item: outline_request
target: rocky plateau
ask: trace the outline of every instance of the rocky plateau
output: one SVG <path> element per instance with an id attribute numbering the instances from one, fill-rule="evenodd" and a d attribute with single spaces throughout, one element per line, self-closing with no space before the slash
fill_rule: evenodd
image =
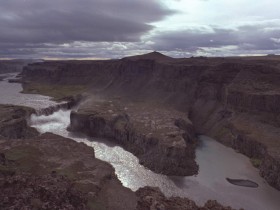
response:
<path id="1" fill-rule="evenodd" d="M 240 58 L 231 57 L 227 58 L 207 58 L 203 57 L 175 59 L 155 52 L 145 55 L 129 57 L 117 60 L 97 61 L 48 61 L 41 63 L 31 64 L 24 68 L 22 75 L 25 83 L 25 89 L 35 84 L 63 86 L 74 85 L 83 85 L 92 99 L 89 103 L 81 104 L 77 112 L 71 114 L 71 129 L 87 133 L 92 136 L 107 137 L 113 139 L 135 154 L 141 160 L 142 164 L 157 172 L 168 174 L 192 174 L 196 173 L 195 157 L 194 152 L 196 139 L 194 134 L 204 134 L 214 138 L 220 142 L 235 149 L 251 158 L 253 163 L 259 168 L 261 176 L 265 178 L 269 184 L 279 190 L 280 186 L 280 143 L 279 138 L 280 66 L 280 60 L 279 56 L 248 57 Z M 173 168 L 166 170 L 165 165 L 174 163 L 176 158 L 179 163 L 184 158 L 186 163 L 175 164 Z M 99 104 L 98 98 L 101 98 L 108 102 Z M 145 116 L 149 116 L 150 120 L 145 120 Z M 128 107 L 129 102 L 135 104 Z M 152 156 L 154 163 L 149 160 Z M 78 126 L 79 122 L 84 126 Z M 165 126 L 169 127 L 161 131 Z M 96 126 L 101 130 L 96 130 Z"/>

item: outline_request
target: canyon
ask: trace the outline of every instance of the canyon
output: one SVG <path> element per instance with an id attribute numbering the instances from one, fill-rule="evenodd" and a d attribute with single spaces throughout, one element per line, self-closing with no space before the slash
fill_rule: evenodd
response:
<path id="1" fill-rule="evenodd" d="M 202 207 L 197 206 L 194 202 L 186 198 L 173 197 L 167 198 L 162 194 L 158 188 L 147 187 L 138 189 L 136 193 L 129 189 L 123 186 L 116 176 L 113 167 L 109 164 L 96 158 L 94 149 L 84 144 L 50 133 L 39 134 L 36 129 L 27 125 L 26 118 L 28 114 L 35 114 L 35 110 L 31 108 L 8 105 L 1 105 L 0 110 L 1 114 L 0 147 L 0 197 L 2 201 L 0 205 L 0 209 L 17 209 L 21 208 L 32 209 L 103 209 L 118 210 L 122 209 L 135 210 L 142 210 L 158 208 L 162 209 L 187 210 L 212 210 L 216 209 L 229 210 L 233 208 L 223 206 L 216 201 L 210 200 Z M 28 131 L 33 134 L 24 135 Z"/>
<path id="2" fill-rule="evenodd" d="M 62 87 L 70 85 L 85 86 L 90 99 L 79 106 L 78 110 L 71 114 L 71 123 L 70 128 L 83 131 L 92 136 L 113 138 L 142 160 L 143 165 L 166 174 L 176 174 L 176 169 L 172 169 L 172 172 L 164 169 L 164 164 L 173 164 L 177 158 L 179 164 L 182 158 L 187 159 L 189 172 L 180 172 L 180 165 L 175 166 L 178 174 L 193 174 L 197 173 L 194 162 L 195 137 L 194 133 L 207 135 L 216 139 L 223 144 L 229 146 L 251 158 L 260 171 L 260 175 L 266 179 L 269 184 L 277 189 L 280 189 L 279 134 L 279 83 L 280 73 L 278 56 L 268 57 L 222 58 L 203 58 L 205 57 L 176 59 L 154 52 L 149 54 L 124 58 L 118 60 L 96 61 L 53 61 L 31 64 L 24 68 L 22 73 L 23 87 L 27 92 L 35 88 L 40 91 L 37 84 L 61 86 Z M 160 133 L 165 137 L 157 138 L 157 132 L 160 128 L 161 122 L 168 124 L 168 118 L 172 119 L 169 124 L 169 128 Z M 156 113 L 156 109 L 162 109 L 158 112 L 164 114 L 164 110 L 180 112 L 181 119 L 175 113 L 173 117 L 163 114 L 157 114 L 153 117 L 151 113 Z M 156 167 L 143 157 L 144 153 L 154 155 Z M 149 107 L 146 111 L 149 120 L 144 119 L 145 112 L 134 107 Z M 87 122 L 88 128 L 82 127 L 88 131 L 84 131 L 75 124 Z M 157 159 L 157 155 L 163 155 L 169 159 Z M 98 131 L 91 129 L 90 125 L 98 126 Z M 111 101 L 111 104 L 103 104 L 99 101 Z M 178 147 L 186 151 L 178 153 Z M 102 104 L 96 108 L 95 103 Z M 131 102 L 131 107 L 125 107 Z M 139 113 L 143 114 L 139 118 Z M 179 126 L 176 122 L 181 122 Z"/>
<path id="3" fill-rule="evenodd" d="M 40 190 L 52 195 L 53 203 L 48 203 L 44 193 L 36 197 L 27 208 L 50 208 L 54 207 L 72 209 L 184 209 L 191 210 L 230 209 L 213 200 L 197 204 L 192 200 L 175 196 L 167 196 L 156 187 L 141 187 L 134 190 L 128 189 L 119 181 L 120 177 L 113 167 L 95 155 L 98 146 L 92 148 L 72 140 L 65 135 L 45 133 L 38 128 L 44 128 L 46 121 L 51 119 L 54 124 L 59 122 L 53 115 L 63 112 L 69 113 L 69 122 L 67 132 L 97 139 L 103 139 L 119 146 L 135 155 L 138 159 L 140 164 L 156 173 L 180 180 L 179 176 L 199 176 L 202 167 L 197 161 L 197 149 L 204 145 L 198 135 L 206 135 L 250 158 L 253 165 L 258 168 L 260 175 L 275 189 L 280 190 L 279 109 L 279 96 L 280 58 L 276 56 L 270 57 L 208 58 L 204 57 L 175 59 L 156 52 L 143 55 L 114 60 L 92 61 L 47 61 L 26 65 L 17 77 L 15 82 L 22 82 L 23 94 L 27 96 L 27 106 L 33 94 L 47 95 L 39 97 L 53 97 L 54 102 L 48 98 L 43 100 L 48 102 L 42 107 L 42 102 L 32 104 L 30 109 L 12 99 L 13 105 L 0 105 L 0 112 L 0 165 L 0 186 L 6 194 L 0 194 L 5 200 L 1 209 L 11 207 L 11 203 L 18 205 L 23 205 Z M 29 194 L 21 195 L 22 186 L 29 186 Z M 61 195 L 52 186 L 59 185 Z M 21 84 L 13 84 L 15 88 Z M 229 177 L 229 181 L 237 177 Z M 245 180 L 239 180 L 241 184 Z"/>

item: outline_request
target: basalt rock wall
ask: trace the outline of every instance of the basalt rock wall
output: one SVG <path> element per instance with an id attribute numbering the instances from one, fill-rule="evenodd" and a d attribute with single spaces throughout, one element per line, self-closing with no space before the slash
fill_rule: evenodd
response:
<path id="1" fill-rule="evenodd" d="M 275 150 L 280 149 L 280 143 L 277 137 L 279 129 L 280 76 L 279 61 L 273 61 L 234 59 L 227 59 L 184 59 L 165 62 L 148 59 L 131 60 L 127 59 L 107 61 L 91 61 L 47 62 L 39 64 L 33 64 L 26 67 L 23 72 L 23 80 L 31 82 L 41 82 L 67 84 L 87 84 L 91 86 L 93 91 L 98 90 L 103 94 L 115 96 L 127 97 L 131 99 L 151 100 L 171 105 L 177 109 L 185 111 L 194 124 L 197 133 L 204 134 L 214 137 L 219 141 L 238 150 L 248 156 L 261 159 L 260 174 L 266 178 L 270 184 L 279 189 L 279 182 L 274 180 L 279 180 L 280 175 L 277 175 L 279 162 L 279 154 L 270 151 L 272 146 Z M 249 124 L 254 125 L 256 129 L 246 127 L 244 113 Z M 275 131 L 275 137 L 271 134 L 270 130 Z M 260 130 L 263 135 L 259 135 Z"/>
<path id="2" fill-rule="evenodd" d="M 112 116 L 106 115 L 97 110 L 95 114 L 91 114 L 78 112 L 71 112 L 71 121 L 69 130 L 84 133 L 90 136 L 96 137 L 113 139 L 116 142 L 121 145 L 126 149 L 136 155 L 139 159 L 141 164 L 158 173 L 162 173 L 168 175 L 192 175 L 197 173 L 198 167 L 194 161 L 195 153 L 195 145 L 192 141 L 193 136 L 189 136 L 193 133 L 191 132 L 192 126 L 188 126 L 188 123 L 182 119 L 176 121 L 182 132 L 174 134 L 171 138 L 183 138 L 183 144 L 178 145 L 176 146 L 161 139 L 161 137 L 149 135 L 138 131 L 135 127 L 135 123 L 132 123 L 129 116 L 125 113 Z"/>
<path id="3" fill-rule="evenodd" d="M 9 105 L 0 105 L 0 139 L 24 139 L 33 137 L 38 135 L 38 133 L 35 129 L 28 126 L 27 119 L 31 114 L 35 112 L 33 109 L 25 107 Z"/>
<path id="4" fill-rule="evenodd" d="M 60 103 L 56 105 L 50 106 L 46 108 L 41 108 L 43 109 L 36 110 L 36 114 L 39 115 L 43 115 L 47 116 L 52 114 L 57 111 L 61 109 L 64 110 L 69 110 L 79 105 L 86 97 L 81 95 L 74 95 L 76 96 L 72 96 L 64 98 L 64 100 L 65 102 Z"/>

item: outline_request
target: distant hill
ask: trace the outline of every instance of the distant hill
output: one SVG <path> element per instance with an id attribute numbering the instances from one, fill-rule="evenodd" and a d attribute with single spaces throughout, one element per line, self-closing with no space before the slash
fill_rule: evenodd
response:
<path id="1" fill-rule="evenodd" d="M 167 56 L 158 52 L 155 51 L 150 53 L 139 55 L 126 57 L 122 59 L 126 60 L 148 60 L 165 61 L 170 61 L 174 59 L 174 58 Z"/>

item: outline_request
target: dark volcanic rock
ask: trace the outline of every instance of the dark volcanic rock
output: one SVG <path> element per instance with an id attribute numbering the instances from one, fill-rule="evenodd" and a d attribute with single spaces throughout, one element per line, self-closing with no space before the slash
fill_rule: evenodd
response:
<path id="1" fill-rule="evenodd" d="M 132 191 L 127 188 L 123 187 L 119 180 L 115 176 L 113 167 L 109 164 L 95 158 L 93 148 L 89 147 L 82 143 L 78 143 L 70 139 L 68 139 L 52 134 L 48 133 L 32 139 L 20 140 L 0 140 L 0 146 L 1 162 L 5 164 L 0 165 L 0 195 L 1 205 L 0 209 L 16 209 L 20 205 L 30 210 L 32 206 L 38 209 L 103 209 L 114 210 L 123 209 L 134 210 L 136 205 L 136 197 Z"/>
<path id="2" fill-rule="evenodd" d="M 230 146 L 251 158 L 260 159 L 260 174 L 274 187 L 280 190 L 280 175 L 279 171 L 280 149 L 280 110 L 279 105 L 280 97 L 280 62 L 279 58 L 270 57 L 228 58 L 206 58 L 170 59 L 156 53 L 146 55 L 108 61 L 78 61 L 48 62 L 30 65 L 23 70 L 23 81 L 38 82 L 53 84 L 86 84 L 92 87 L 92 92 L 111 97 L 120 97 L 131 100 L 155 102 L 173 107 L 186 113 L 193 123 L 196 133 L 203 134 L 213 137 L 225 145 Z"/>
<path id="3" fill-rule="evenodd" d="M 0 74 L 9 73 L 19 72 L 22 71 L 23 67 L 28 64 L 33 62 L 35 61 L 29 60 L 1 60 L 0 63 Z"/>
<path id="4" fill-rule="evenodd" d="M 76 95 L 74 96 L 66 97 L 62 99 L 62 100 L 67 102 L 63 102 L 56 105 L 50 106 L 49 107 L 37 110 L 36 109 L 36 114 L 39 115 L 43 115 L 47 116 L 50 115 L 55 112 L 59 110 L 69 110 L 74 108 L 75 107 L 85 99 L 85 97 L 81 95 Z"/>
<path id="5" fill-rule="evenodd" d="M 246 187 L 258 188 L 256 187 L 260 186 L 256 183 L 250 180 L 239 179 L 235 179 L 227 178 L 225 179 L 230 183 L 234 185 Z"/>
<path id="6" fill-rule="evenodd" d="M 86 133 L 90 136 L 108 138 L 113 140 L 122 145 L 126 149 L 136 155 L 139 159 L 141 164 L 158 173 L 169 175 L 192 175 L 197 173 L 198 167 L 195 162 L 195 152 L 196 140 L 194 134 L 193 126 L 186 116 L 181 113 L 174 110 L 167 110 L 159 107 L 155 108 L 149 105 L 127 104 L 124 105 L 120 103 L 114 102 L 95 101 L 80 106 L 77 112 L 71 112 L 71 121 L 69 129 L 73 131 Z"/>
<path id="7" fill-rule="evenodd" d="M 187 198 L 174 197 L 166 198 L 163 194 L 158 188 L 147 187 L 143 187 L 136 191 L 136 195 L 138 196 L 137 210 L 235 210 L 230 207 L 227 207 L 223 206 L 216 201 L 212 200 L 207 201 L 203 207 L 200 207 L 196 205 L 194 201 L 190 200 Z"/>
<path id="8" fill-rule="evenodd" d="M 171 57 L 169 57 L 158 52 L 155 51 L 153 52 L 141 55 L 132 56 L 123 58 L 123 60 L 135 60 L 133 61 L 140 60 L 157 60 L 155 61 L 166 62 L 171 61 L 174 59 Z"/>
<path id="9" fill-rule="evenodd" d="M 264 177 L 270 185 L 274 186 L 275 187 L 279 190 L 280 190 L 280 160 L 277 160 L 269 155 L 270 154 L 266 154 L 262 160 L 260 167 L 260 175 Z"/>
<path id="10" fill-rule="evenodd" d="M 38 135 L 38 132 L 33 128 L 29 127 L 27 123 L 27 118 L 36 111 L 31 108 L 24 107 L 9 105 L 0 105 L 0 138 L 11 139 L 18 139 L 34 137 L 34 136 Z"/>
<path id="11" fill-rule="evenodd" d="M 176 197 L 166 198 L 161 191 L 157 188 L 148 187 L 144 187 L 137 190 L 136 192 L 137 198 L 138 196 L 137 210 L 148 210 L 152 209 L 169 210 L 198 210 L 198 206 L 192 201 L 186 198 L 180 198 Z"/>
<path id="12" fill-rule="evenodd" d="M 6 210 L 11 209 L 75 209 L 79 210 L 92 209 L 108 210 L 163 209 L 176 209 L 181 210 L 185 209 L 204 210 L 231 210 L 231 208 L 225 208 L 215 201 L 208 201 L 204 207 L 199 209 L 193 201 L 186 198 L 173 197 L 169 199 L 165 198 L 161 192 L 157 189 L 147 187 L 139 190 L 135 193 L 129 189 L 122 186 L 121 182 L 117 178 L 111 165 L 95 158 L 94 149 L 85 145 L 66 138 L 49 133 L 41 134 L 40 137 L 37 132 L 28 136 L 32 138 L 22 140 L 20 139 L 10 139 L 0 138 L 0 209 Z M 172 133 L 166 133 L 168 138 L 173 138 L 172 142 L 176 144 L 176 137 L 181 148 L 184 144 L 194 144 L 187 139 L 192 137 L 193 133 L 191 124 L 181 115 L 176 121 L 172 121 L 177 130 L 173 127 L 167 128 L 163 128 L 168 131 L 174 130 Z M 26 107 L 8 106 L 1 106 L 0 108 L 3 119 L 0 125 L 5 127 L 7 123 L 13 125 L 16 123 L 11 119 L 25 118 L 35 111 Z M 122 115 L 113 120 L 116 129 L 122 128 L 123 122 L 127 121 L 127 115 Z M 23 124 L 21 135 L 14 135 L 18 138 L 28 137 L 22 134 L 30 133 L 28 125 Z M 97 121 L 96 125 L 100 133 L 105 132 L 104 129 L 103 119 Z M 170 125 L 170 119 L 166 118 L 166 125 Z M 9 137 L 13 136 L 8 132 L 4 132 Z M 174 155 L 171 148 L 171 153 L 168 157 Z M 168 116 L 169 111 L 162 116 Z M 173 112 L 171 116 L 177 116 Z M 158 131 L 154 127 L 152 131 Z M 146 113 L 141 113 L 144 117 Z M 161 157 L 166 154 L 160 154 Z M 135 109 L 135 113 L 139 113 Z M 152 160 L 150 156 L 148 160 Z"/>
<path id="13" fill-rule="evenodd" d="M 28 174 L 20 174 L 12 176 L 6 177 L 1 180 L 0 187 L 0 197 L 1 201 L 0 205 L 0 209 L 55 209 L 84 210 L 89 209 L 87 206 L 87 200 L 85 194 L 75 189 L 72 181 L 65 177 L 60 175 L 54 176 L 53 175 L 35 176 Z"/>
<path id="14" fill-rule="evenodd" d="M 9 79 L 8 82 L 11 83 L 21 83 L 22 82 L 21 79 Z"/>

